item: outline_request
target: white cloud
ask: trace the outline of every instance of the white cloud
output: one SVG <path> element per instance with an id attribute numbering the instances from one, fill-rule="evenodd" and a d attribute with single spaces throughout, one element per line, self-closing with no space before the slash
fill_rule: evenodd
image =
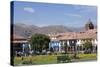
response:
<path id="1" fill-rule="evenodd" d="M 74 6 L 72 7 L 80 12 L 86 12 L 87 13 L 95 11 L 93 12 L 95 12 L 97 8 L 96 6 L 81 6 L 77 5 L 79 6 Z"/>
<path id="2" fill-rule="evenodd" d="M 24 11 L 31 12 L 29 13 L 34 13 L 35 11 L 33 8 L 29 7 L 24 7 Z"/>
<path id="3" fill-rule="evenodd" d="M 82 16 L 78 14 L 68 13 L 70 14 L 64 14 L 67 16 L 74 17 L 81 18 Z"/>

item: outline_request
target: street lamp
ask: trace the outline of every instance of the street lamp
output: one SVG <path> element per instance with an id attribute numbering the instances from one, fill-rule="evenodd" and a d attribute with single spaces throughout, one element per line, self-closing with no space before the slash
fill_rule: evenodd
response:
<path id="1" fill-rule="evenodd" d="M 77 39 L 76 41 L 77 37 L 77 34 L 74 33 L 74 58 L 77 58 Z"/>

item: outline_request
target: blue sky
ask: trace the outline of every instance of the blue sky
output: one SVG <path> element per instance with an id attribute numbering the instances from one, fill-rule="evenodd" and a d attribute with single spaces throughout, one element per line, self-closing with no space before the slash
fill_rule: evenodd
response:
<path id="1" fill-rule="evenodd" d="M 43 26 L 54 25 L 63 25 L 71 27 L 80 27 L 87 23 L 88 19 L 92 19 L 91 20 L 93 23 L 94 24 L 96 25 L 97 23 L 97 7 L 95 6 L 78 5 L 64 4 L 56 4 L 44 3 L 28 2 L 15 1 L 14 4 L 14 23 L 23 23 L 31 25 L 29 24 L 31 24 L 39 26 Z"/>

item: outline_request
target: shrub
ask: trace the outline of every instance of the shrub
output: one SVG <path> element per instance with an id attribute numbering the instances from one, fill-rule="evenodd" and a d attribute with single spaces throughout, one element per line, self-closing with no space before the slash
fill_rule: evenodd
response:
<path id="1" fill-rule="evenodd" d="M 62 55 L 64 56 L 57 56 L 57 62 L 59 63 L 60 62 L 64 62 L 62 63 L 66 62 L 69 63 L 67 62 L 71 62 L 71 58 L 67 55 Z"/>
<path id="2" fill-rule="evenodd" d="M 30 61 L 23 61 L 22 64 L 32 64 L 32 62 Z"/>
<path id="3" fill-rule="evenodd" d="M 87 43 L 86 41 L 83 45 L 84 49 L 84 53 L 86 54 L 91 53 L 92 49 L 92 44 L 89 40 Z"/>

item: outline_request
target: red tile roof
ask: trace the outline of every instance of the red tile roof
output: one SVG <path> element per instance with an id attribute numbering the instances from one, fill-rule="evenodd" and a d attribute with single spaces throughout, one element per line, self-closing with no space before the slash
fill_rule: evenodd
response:
<path id="1" fill-rule="evenodd" d="M 97 30 L 96 29 L 92 29 L 94 30 L 90 30 L 81 32 L 68 32 L 60 34 L 55 35 L 55 37 L 59 40 L 63 40 L 76 39 L 93 39 L 97 38 Z M 51 38 L 52 38 L 52 37 L 51 36 Z"/>

